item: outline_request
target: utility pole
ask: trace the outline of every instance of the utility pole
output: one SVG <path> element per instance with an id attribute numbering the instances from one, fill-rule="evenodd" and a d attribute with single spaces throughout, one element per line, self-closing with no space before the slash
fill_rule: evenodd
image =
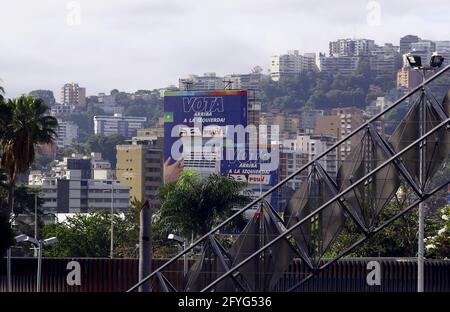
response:
<path id="1" fill-rule="evenodd" d="M 35 250 L 38 249 L 38 261 L 37 274 L 37 278 L 36 283 L 37 281 L 36 288 L 36 292 L 40 292 L 41 290 L 41 285 L 42 267 L 42 256 L 43 242 L 39 241 L 39 245 L 36 247 L 35 245 Z"/>
<path id="2" fill-rule="evenodd" d="M 140 215 L 140 224 L 139 247 L 139 282 L 151 273 L 152 252 L 151 245 L 151 209 L 150 204 L 148 200 L 146 200 L 142 207 Z M 151 291 L 151 281 L 149 280 L 141 285 L 138 290 L 141 292 L 147 292 Z"/>
<path id="3" fill-rule="evenodd" d="M 110 258 L 113 259 L 114 257 L 114 180 L 111 180 L 111 224 L 110 229 L 111 227 L 110 234 Z"/>
<path id="4" fill-rule="evenodd" d="M 420 202 L 418 209 L 418 264 L 418 277 L 417 292 L 424 292 L 424 239 L 425 217 L 425 213 L 424 209 L 423 202 Z M 426 123 L 426 105 L 425 90 L 422 86 L 419 112 L 420 118 L 419 117 L 420 122 L 419 126 L 420 136 L 424 135 L 426 131 L 425 127 Z M 425 190 L 424 185 L 424 173 L 423 166 L 425 159 L 425 155 L 426 141 L 421 141 L 419 147 L 419 180 L 420 188 L 422 195 Z M 425 71 L 424 69 L 423 74 L 423 82 L 426 80 Z"/>
<path id="5" fill-rule="evenodd" d="M 427 97 L 425 85 L 427 71 L 432 71 L 439 67 L 443 64 L 444 58 L 442 55 L 435 53 L 431 56 L 430 65 L 428 66 L 422 66 L 422 60 L 420 56 L 409 53 L 406 58 L 410 66 L 421 73 L 423 85 L 420 90 L 419 107 L 419 134 L 422 138 L 427 131 L 426 125 L 427 123 Z M 418 262 L 417 279 L 417 292 L 424 292 L 424 239 L 425 217 L 425 212 L 422 200 L 419 204 L 418 237 L 418 253 L 417 258 Z M 425 139 L 419 143 L 419 186 L 422 197 L 424 195 L 427 179 L 424 166 L 426 159 L 426 150 L 427 140 Z"/>
<path id="6" fill-rule="evenodd" d="M 35 193 L 35 203 L 34 220 L 34 237 L 37 241 L 37 216 L 38 198 L 38 193 Z M 37 257 L 38 255 L 38 251 L 35 246 L 34 251 L 34 257 Z"/>

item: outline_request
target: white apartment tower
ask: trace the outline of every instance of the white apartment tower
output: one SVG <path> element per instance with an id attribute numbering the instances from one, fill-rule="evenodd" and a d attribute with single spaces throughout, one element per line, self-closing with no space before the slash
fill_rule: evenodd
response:
<path id="1" fill-rule="evenodd" d="M 315 53 L 311 53 L 299 54 L 299 50 L 290 50 L 285 54 L 272 56 L 271 61 L 270 74 L 272 80 L 277 81 L 284 76 L 290 76 L 297 75 L 304 72 L 317 71 L 316 62 L 316 57 Z"/>
<path id="2" fill-rule="evenodd" d="M 94 116 L 94 134 L 108 135 L 119 134 L 130 140 L 136 134 L 138 129 L 144 128 L 147 121 L 147 117 L 129 116 L 122 116 L 122 114 L 117 113 L 112 116 L 105 116 L 101 115 L 97 116 Z"/>

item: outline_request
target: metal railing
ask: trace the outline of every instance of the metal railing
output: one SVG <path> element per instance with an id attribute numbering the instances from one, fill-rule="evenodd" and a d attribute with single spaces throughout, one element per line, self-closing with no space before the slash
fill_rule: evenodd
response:
<path id="1" fill-rule="evenodd" d="M 143 283 L 154 277 L 172 263 L 194 248 L 244 212 L 250 209 L 283 186 L 303 171 L 322 159 L 325 156 L 345 142 L 346 142 L 362 130 L 399 105 L 442 75 L 450 69 L 450 64 L 443 69 L 435 74 L 403 96 L 390 106 L 374 116 L 358 127 L 345 137 L 334 144 L 328 149 L 320 154 L 266 192 L 235 213 L 198 239 L 191 245 L 129 289 L 128 291 L 134 291 Z M 360 184 L 388 165 L 394 162 L 402 155 L 410 149 L 444 127 L 448 127 L 450 120 L 448 117 L 432 129 L 398 152 L 393 155 L 387 160 L 344 190 L 340 192 L 323 205 L 316 209 L 291 227 L 285 232 L 265 245 L 235 266 L 204 288 L 203 291 L 209 290 L 265 250 L 288 235 L 310 218 L 318 213 Z M 419 195 L 419 200 L 390 219 L 385 223 L 369 233 L 361 240 L 352 245 L 342 254 L 337 257 L 334 261 L 346 255 L 357 246 L 409 211 L 421 202 L 428 198 L 447 185 L 448 181 L 442 184 L 430 191 Z M 317 274 L 318 270 L 310 274 L 312 275 Z M 326 265 L 318 269 L 320 270 L 326 268 Z"/>

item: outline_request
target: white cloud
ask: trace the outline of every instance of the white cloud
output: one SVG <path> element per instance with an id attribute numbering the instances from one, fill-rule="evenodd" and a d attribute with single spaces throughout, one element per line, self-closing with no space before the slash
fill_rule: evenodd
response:
<path id="1" fill-rule="evenodd" d="M 343 2 L 319 0 L 310 1 L 288 0 L 231 0 L 225 1 L 187 0 L 80 0 L 81 10 L 81 25 L 69 27 L 66 23 L 66 1 L 56 0 L 3 0 L 0 12 L 0 26 L 2 30 L 0 54 L 0 77 L 9 97 L 38 88 L 57 90 L 66 81 L 76 81 L 87 87 L 88 95 L 114 88 L 131 91 L 136 89 L 161 87 L 177 82 L 178 78 L 193 73 L 215 71 L 219 74 L 246 72 L 256 65 L 268 69 L 270 56 L 292 48 L 305 52 L 327 52 L 329 41 L 338 38 L 358 37 L 373 38 L 380 44 L 387 42 L 397 44 L 400 37 L 406 34 L 418 34 L 424 38 L 450 40 L 450 28 L 448 24 L 449 8 L 445 0 L 430 0 L 425 7 L 419 0 L 380 1 L 382 23 L 378 26 L 367 25 L 367 1 L 353 0 Z"/>

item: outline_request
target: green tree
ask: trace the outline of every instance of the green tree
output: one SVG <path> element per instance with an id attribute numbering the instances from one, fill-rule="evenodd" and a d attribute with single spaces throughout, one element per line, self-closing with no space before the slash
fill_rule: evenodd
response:
<path id="1" fill-rule="evenodd" d="M 441 221 L 434 235 L 433 234 L 425 238 L 425 245 L 427 257 L 445 259 L 450 259 L 450 206 L 446 206 L 440 210 Z"/>
<path id="2" fill-rule="evenodd" d="M 7 197 L 8 193 L 7 180 L 7 175 L 0 168 L 0 257 L 3 256 L 8 247 L 13 243 L 13 234 L 9 220 L 9 213 L 7 208 L 6 210 L 7 204 Z"/>
<path id="3" fill-rule="evenodd" d="M 7 176 L 0 166 L 0 257 L 2 257 L 7 249 L 13 242 L 13 235 L 9 220 L 9 212 L 7 208 L 5 203 L 8 195 L 7 188 Z M 11 112 L 8 106 L 4 102 L 4 90 L 2 86 L 0 86 L 0 159 L 2 156 L 2 145 L 3 139 L 5 135 L 6 126 L 10 120 Z"/>
<path id="4" fill-rule="evenodd" d="M 155 214 L 154 222 L 160 233 L 164 236 L 172 232 L 178 233 L 186 237 L 190 237 L 192 232 L 196 236 L 204 234 L 208 231 L 215 225 L 231 214 L 233 207 L 247 203 L 250 199 L 246 183 L 238 182 L 216 174 L 211 175 L 205 178 L 200 177 L 198 174 L 188 170 L 184 170 L 179 178 L 176 182 L 168 183 L 159 189 L 159 196 L 161 203 L 161 207 Z"/>
<path id="5" fill-rule="evenodd" d="M 299 112 L 304 107 L 323 109 L 346 106 L 354 106 L 362 108 L 369 104 L 378 96 L 383 95 L 395 87 L 396 70 L 387 78 L 376 78 L 367 59 L 361 59 L 357 69 L 354 73 L 348 75 L 325 73 L 303 73 L 293 76 L 287 77 L 283 77 L 278 81 L 266 80 L 262 80 L 260 84 L 263 110 L 268 110 L 273 108 L 277 108 L 288 112 L 292 111 Z"/>
<path id="6" fill-rule="evenodd" d="M 417 255 L 417 244 L 418 236 L 417 232 L 418 220 L 418 209 L 414 209 L 397 219 L 381 231 L 376 234 L 353 251 L 349 256 L 362 257 L 411 257 Z M 355 224 L 352 222 L 346 224 L 329 251 L 328 256 L 335 256 L 341 251 L 348 247 L 359 238 L 361 238 L 361 232 L 357 229 Z M 410 205 L 414 200 L 408 196 L 400 197 L 396 196 L 384 210 L 379 218 L 380 221 L 387 220 Z M 425 235 L 429 236 L 436 231 L 439 226 L 439 221 L 436 214 L 436 210 L 428 208 L 426 210 Z"/>
<path id="7" fill-rule="evenodd" d="M 78 214 L 67 218 L 64 222 L 52 224 L 47 224 L 44 229 L 44 237 L 57 236 L 59 241 L 53 245 L 46 248 L 45 255 L 55 257 L 108 257 L 110 253 L 110 232 L 111 220 L 109 211 L 98 211 L 93 213 L 83 214 Z M 135 224 L 122 217 L 114 213 L 114 253 L 116 257 L 128 257 L 136 255 L 136 245 L 137 241 Z"/>
<path id="8" fill-rule="evenodd" d="M 34 226 L 35 204 L 35 194 L 39 194 L 40 188 L 35 187 L 31 187 L 24 184 L 20 184 L 16 186 L 14 194 L 14 212 L 20 216 L 30 218 L 27 220 L 23 220 L 22 218 L 17 218 L 15 222 L 14 231 L 17 234 L 26 234 L 34 237 Z M 37 196 L 37 223 L 38 237 L 42 237 L 44 224 L 42 218 L 44 216 L 44 212 L 42 208 L 44 202 L 43 197 Z M 30 222 L 29 220 L 34 220 Z"/>
<path id="9" fill-rule="evenodd" d="M 2 122 L 4 126 L 4 132 L 0 134 L 1 138 L 2 155 L 1 164 L 2 168 L 7 172 L 9 180 L 8 187 L 8 197 L 9 211 L 13 212 L 14 189 L 17 175 L 27 171 L 33 162 L 35 157 L 35 148 L 36 144 L 45 144 L 52 143 L 56 135 L 57 120 L 53 117 L 46 115 L 48 108 L 41 99 L 36 99 L 29 96 L 22 96 L 17 99 L 9 100 L 5 103 L 5 109 L 9 119 Z"/>
<path id="10" fill-rule="evenodd" d="M 9 236 L 12 240 L 13 233 L 18 234 L 26 234 L 30 236 L 34 236 L 34 225 L 35 203 L 35 193 L 40 192 L 39 188 L 30 187 L 24 184 L 18 184 L 14 193 L 14 204 L 15 214 L 20 215 L 20 217 L 15 219 L 15 225 Z M 0 231 L 7 234 L 6 229 L 10 229 L 8 209 L 7 208 L 7 196 L 8 192 L 7 177 L 5 173 L 0 170 Z M 44 212 L 42 209 L 43 199 L 38 196 L 37 225 L 38 237 L 42 238 L 44 224 L 42 219 Z M 29 248 L 29 246 L 21 245 L 23 254 L 30 255 L 32 254 Z M 0 236 L 2 246 L 3 248 L 3 238 L 8 236 L 4 236 Z"/>

